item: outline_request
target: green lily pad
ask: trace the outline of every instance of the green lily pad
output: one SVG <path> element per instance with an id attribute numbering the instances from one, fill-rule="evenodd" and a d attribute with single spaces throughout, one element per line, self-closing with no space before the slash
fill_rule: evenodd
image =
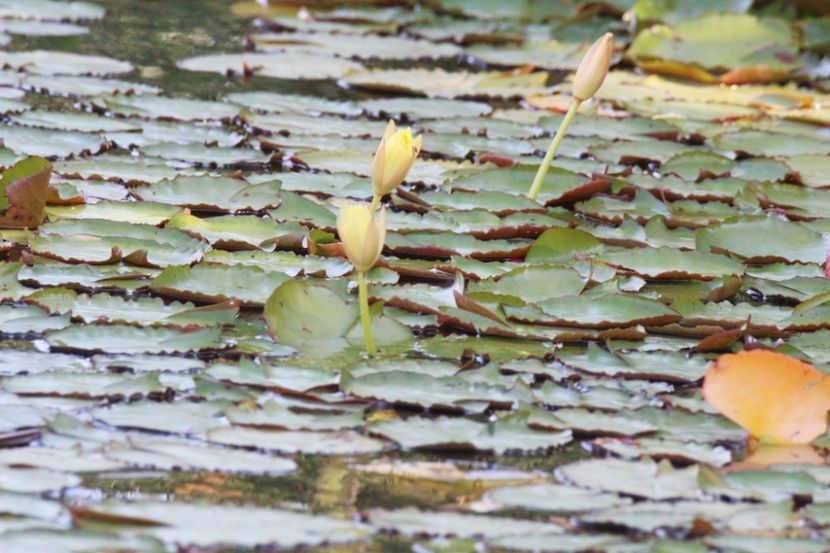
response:
<path id="1" fill-rule="evenodd" d="M 204 242 L 175 229 L 159 229 L 154 226 L 104 220 L 86 219 L 73 221 L 68 219 L 42 225 L 40 235 L 30 240 L 29 247 L 38 254 L 69 262 L 112 263 L 122 260 L 137 266 L 160 267 L 176 264 L 192 263 L 200 260 L 207 248 Z"/>
<path id="2" fill-rule="evenodd" d="M 287 280 L 282 285 L 275 287 L 265 306 L 265 318 L 271 333 L 278 341 L 294 346 L 318 347 L 325 341 L 334 344 L 341 341 L 358 317 L 358 303 L 349 303 L 330 290 L 321 286 L 315 286 L 301 281 Z"/>
<path id="3" fill-rule="evenodd" d="M 543 314 L 538 320 L 558 325 L 588 328 L 609 328 L 626 325 L 646 324 L 655 325 L 667 324 L 678 321 L 681 317 L 671 309 L 656 301 L 634 295 L 617 294 L 593 296 L 568 296 L 537 302 Z"/>
<path id="4" fill-rule="evenodd" d="M 171 302 L 166 304 L 158 298 L 140 298 L 131 300 L 118 296 L 102 293 L 92 295 L 78 294 L 71 290 L 59 288 L 38 291 L 30 296 L 30 300 L 48 309 L 53 313 L 70 314 L 74 318 L 89 323 L 102 321 L 136 323 L 141 325 L 188 326 L 210 326 L 233 323 L 239 305 L 231 304 L 208 308 L 198 308 L 192 303 Z"/>
<path id="5" fill-rule="evenodd" d="M 719 134 L 714 140 L 715 145 L 722 149 L 759 156 L 780 157 L 823 155 L 830 153 L 830 147 L 825 142 L 807 137 L 800 137 L 797 141 L 784 134 L 749 130 L 739 130 L 735 132 Z"/>
<path id="6" fill-rule="evenodd" d="M 588 373 L 630 377 L 657 377 L 672 381 L 696 381 L 702 377 L 707 367 L 707 361 L 700 357 L 689 357 L 672 352 L 648 352 L 612 353 L 594 344 L 588 344 L 587 348 L 568 348 L 556 353 L 556 359 L 565 365 Z"/>
<path id="7" fill-rule="evenodd" d="M 327 113 L 352 116 L 360 115 L 361 109 L 351 102 L 326 100 L 322 98 L 297 94 L 284 94 L 262 91 L 231 93 L 225 98 L 230 102 L 241 105 L 254 110 L 269 112 L 290 112 L 310 114 Z"/>
<path id="8" fill-rule="evenodd" d="M 762 66 L 778 74 L 787 74 L 800 65 L 797 55 L 797 44 L 792 30 L 784 20 L 769 18 L 759 18 L 750 14 L 709 14 L 695 19 L 684 19 L 672 27 L 661 25 L 651 27 L 641 32 L 635 39 L 627 53 L 635 62 L 648 68 L 651 60 L 671 62 L 687 66 L 691 72 L 700 67 L 718 72 Z"/>
<path id="9" fill-rule="evenodd" d="M 176 543 L 181 545 L 208 546 L 221 543 L 229 547 L 262 547 L 269 546 L 292 547 L 320 545 L 324 543 L 339 544 L 359 541 L 372 534 L 372 529 L 363 524 L 317 515 L 313 515 L 284 510 L 266 509 L 247 507 L 150 502 L 119 503 L 115 501 L 87 507 L 80 516 L 92 521 L 97 519 L 114 520 L 130 528 L 132 532 L 145 536 L 153 536 L 168 543 Z"/>
<path id="10" fill-rule="evenodd" d="M 416 417 L 379 423 L 370 427 L 371 432 L 382 435 L 397 442 L 404 448 L 451 449 L 471 449 L 501 453 L 509 451 L 530 452 L 537 450 L 546 450 L 564 445 L 571 441 L 572 435 L 569 430 L 554 432 L 535 430 L 529 427 L 522 417 L 516 415 L 500 419 L 494 423 L 481 423 L 469 419 L 441 417 L 436 419 Z"/>
<path id="11" fill-rule="evenodd" d="M 273 290 L 290 279 L 286 274 L 278 272 L 269 272 L 253 266 L 235 266 L 212 264 L 201 264 L 192 266 L 169 266 L 155 277 L 149 286 L 156 292 L 175 297 L 213 303 L 217 303 L 229 300 L 239 300 L 248 305 L 264 305 Z"/>
<path id="12" fill-rule="evenodd" d="M 99 20 L 103 18 L 106 12 L 103 7 L 94 3 L 82 1 L 62 2 L 51 0 L 4 0 L 0 6 L 0 18 L 18 18 L 23 20 L 30 19 L 52 21 L 61 21 L 65 20 L 72 21 Z"/>
<path id="13" fill-rule="evenodd" d="M 820 234 L 810 230 L 798 223 L 784 221 L 773 218 L 760 218 L 756 217 L 727 222 L 708 228 L 700 229 L 696 235 L 697 250 L 725 252 L 739 256 L 749 263 L 759 263 L 779 261 L 807 263 L 812 262 L 823 262 L 828 248 L 826 239 Z M 765 240 L 758 240 L 758 236 L 763 236 Z"/>
<path id="14" fill-rule="evenodd" d="M 652 433 L 658 428 L 647 422 L 638 420 L 635 415 L 631 415 L 624 411 L 609 413 L 578 408 L 566 408 L 550 412 L 539 410 L 534 410 L 529 419 L 529 424 L 539 428 L 556 429 L 568 429 L 574 432 L 596 435 L 633 436 Z"/>
<path id="15" fill-rule="evenodd" d="M 664 458 L 676 460 L 680 459 L 692 462 L 697 462 L 717 467 L 724 466 L 731 462 L 733 456 L 728 449 L 718 446 L 713 448 L 708 444 L 685 443 L 678 440 L 671 440 L 647 438 L 642 438 L 635 440 L 627 440 L 603 438 L 593 441 L 595 445 L 601 449 L 625 459 L 640 459 L 646 457 L 659 459 Z"/>
<path id="16" fill-rule="evenodd" d="M 98 325 L 76 326 L 47 333 L 46 340 L 52 347 L 73 349 L 85 351 L 102 351 L 112 353 L 144 353 L 187 352 L 218 347 L 219 328 L 192 330 L 182 330 L 170 328 L 143 328 L 114 324 L 112 325 Z"/>
<path id="17" fill-rule="evenodd" d="M 497 538 L 502 536 L 535 534 L 554 535 L 563 533 L 562 527 L 554 523 L 533 521 L 518 521 L 514 519 L 448 512 L 428 512 L 410 508 L 394 510 L 373 509 L 368 513 L 370 523 L 375 527 L 399 533 L 406 536 L 426 535 L 435 536 L 452 536 Z"/>
<path id="18" fill-rule="evenodd" d="M 488 499 L 506 508 L 510 508 L 535 511 L 566 513 L 582 512 L 612 507 L 631 505 L 632 499 L 612 493 L 608 493 L 557 484 L 540 484 L 529 486 L 515 486 L 499 488 L 487 494 Z"/>
<path id="19" fill-rule="evenodd" d="M 255 474 L 269 476 L 280 476 L 292 473 L 297 468 L 293 460 L 264 453 L 211 446 L 191 440 L 181 440 L 148 436 L 130 435 L 130 445 L 113 444 L 106 450 L 106 456 L 111 459 L 122 462 L 131 467 L 141 469 L 151 468 L 158 470 L 189 470 L 218 471 L 232 473 Z"/>
<path id="20" fill-rule="evenodd" d="M 698 252 L 691 252 L 664 247 L 662 248 L 651 248 L 631 249 L 605 252 L 600 254 L 602 260 L 638 275 L 650 279 L 667 279 L 671 280 L 686 279 L 695 279 L 710 280 L 727 275 L 741 275 L 744 269 L 743 264 L 725 256 Z"/>
<path id="21" fill-rule="evenodd" d="M 521 267 L 502 274 L 495 278 L 490 278 L 468 284 L 467 293 L 473 298 L 480 297 L 485 298 L 517 297 L 526 302 L 532 303 L 577 294 L 584 288 L 585 283 L 580 275 L 572 269 L 563 267 L 546 265 Z"/>
<path id="22" fill-rule="evenodd" d="M 827 176 L 830 165 L 827 155 L 796 155 L 788 157 L 786 163 L 792 170 L 797 172 L 802 183 L 807 186 L 823 188 L 830 186 L 830 180 Z"/>
<path id="23" fill-rule="evenodd" d="M 19 126 L 4 127 L 4 145 L 19 155 L 27 155 L 64 158 L 84 153 L 89 154 L 98 153 L 104 149 L 105 141 L 101 135 L 76 132 L 52 130 Z"/>
<path id="24" fill-rule="evenodd" d="M 32 51 L 10 52 L 0 52 L 0 65 L 18 68 L 25 68 L 26 72 L 43 75 L 90 75 L 103 76 L 128 72 L 134 68 L 131 63 L 100 56 L 83 55 L 70 52 L 36 50 Z"/>
<path id="25" fill-rule="evenodd" d="M 563 478 L 580 487 L 606 492 L 615 492 L 650 499 L 668 499 L 697 498 L 701 493 L 698 483 L 698 468 L 695 464 L 686 468 L 676 469 L 666 462 L 657 463 L 652 461 L 645 461 L 633 463 L 615 459 L 592 459 L 563 466 L 559 469 Z"/>
<path id="26" fill-rule="evenodd" d="M 89 100 L 94 105 L 120 115 L 133 116 L 152 119 L 157 118 L 167 118 L 182 121 L 202 121 L 228 119 L 232 118 L 238 114 L 240 108 L 231 104 L 181 98 L 170 98 L 154 95 L 143 94 L 127 96 L 123 95 L 99 96 Z"/>
<path id="27" fill-rule="evenodd" d="M 3 305 L 0 308 L 0 322 L 4 333 L 14 334 L 41 333 L 48 330 L 54 330 L 64 328 L 69 326 L 69 316 L 51 316 L 43 310 L 35 306 L 15 307 Z"/>
<path id="28" fill-rule="evenodd" d="M 277 207 L 280 203 L 280 181 L 276 180 L 251 186 L 245 180 L 222 177 L 186 177 L 180 176 L 170 180 L 163 180 L 141 188 L 134 189 L 134 194 L 143 200 L 198 209 L 209 209 L 226 211 L 249 210 L 254 211 Z"/>
<path id="29" fill-rule="evenodd" d="M 207 368 L 206 374 L 218 379 L 241 384 L 299 392 L 305 392 L 317 388 L 323 388 L 338 384 L 340 380 L 340 374 L 327 369 L 283 365 L 259 364 L 242 359 L 238 364 L 222 363 L 214 363 Z"/>
<path id="30" fill-rule="evenodd" d="M 391 69 L 387 70 L 370 70 L 356 73 L 346 76 L 345 81 L 353 87 L 384 92 L 404 93 L 412 95 L 421 95 L 433 98 L 486 97 L 499 97 L 506 98 L 536 94 L 543 94 L 549 90 L 546 86 L 547 72 L 537 72 L 519 75 L 507 75 L 496 72 L 486 72 L 472 73 L 463 71 L 449 72 L 442 69 Z"/>
<path id="31" fill-rule="evenodd" d="M 201 56 L 180 60 L 176 65 L 181 69 L 189 71 L 244 75 L 249 71 L 260 76 L 288 79 L 326 79 L 339 78 L 349 73 L 363 69 L 362 65 L 356 62 L 338 58 L 324 54 L 296 51 L 283 53 L 271 53 L 265 52 L 234 54 L 217 54 Z"/>
<path id="32" fill-rule="evenodd" d="M 341 389 L 358 397 L 426 407 L 441 406 L 452 406 L 463 408 L 465 403 L 486 402 L 502 405 L 529 399 L 529 389 L 517 385 L 510 388 L 503 386 L 493 386 L 482 383 L 471 383 L 458 376 L 435 377 L 421 373 L 401 371 L 388 371 L 355 378 L 344 376 L 341 381 Z"/>
<path id="33" fill-rule="evenodd" d="M 54 207 L 47 207 L 47 213 L 51 219 L 96 219 L 147 225 L 158 225 L 163 223 L 180 210 L 178 207 L 152 202 L 117 202 L 103 201 L 95 204 L 86 204 L 78 206 Z"/>
<path id="34" fill-rule="evenodd" d="M 672 0 L 638 0 L 633 4 L 632 11 L 639 21 L 663 21 L 670 24 L 675 24 L 704 15 L 714 13 L 746 13 L 753 3 L 748 0 L 707 0 L 691 3 L 678 3 Z"/>
<path id="35" fill-rule="evenodd" d="M 318 431 L 314 432 L 270 430 L 237 427 L 218 428 L 208 431 L 208 441 L 215 443 L 243 447 L 250 447 L 287 453 L 297 453 L 327 455 L 354 455 L 377 454 L 388 447 L 388 442 L 366 436 L 358 432 L 346 430 L 340 431 Z"/>

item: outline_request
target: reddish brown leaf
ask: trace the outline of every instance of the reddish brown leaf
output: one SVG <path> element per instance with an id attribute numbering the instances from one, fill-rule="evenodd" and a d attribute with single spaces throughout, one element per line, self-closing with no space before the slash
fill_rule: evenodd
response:
<path id="1" fill-rule="evenodd" d="M 52 167 L 48 161 L 39 157 L 30 157 L 16 163 L 5 171 L 0 182 L 0 188 L 3 192 L 3 196 L 0 200 L 0 207 L 5 208 L 5 213 L 0 216 L 0 228 L 36 228 L 45 220 L 45 207 L 49 189 L 49 180 L 51 175 Z"/>

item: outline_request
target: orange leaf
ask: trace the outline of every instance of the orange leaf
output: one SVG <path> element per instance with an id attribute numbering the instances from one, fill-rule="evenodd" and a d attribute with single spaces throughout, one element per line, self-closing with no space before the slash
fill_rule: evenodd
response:
<path id="1" fill-rule="evenodd" d="M 763 349 L 723 355 L 709 367 L 704 380 L 703 391 L 704 398 L 720 412 L 744 428 L 764 443 L 777 444 L 807 444 L 827 431 L 827 413 L 830 408 L 830 379 L 814 367 L 795 358 Z"/>
<path id="2" fill-rule="evenodd" d="M 769 67 L 765 65 L 756 66 L 732 69 L 720 77 L 721 82 L 728 85 L 757 83 L 763 83 L 774 82 L 784 80 L 789 76 L 789 71 Z"/>

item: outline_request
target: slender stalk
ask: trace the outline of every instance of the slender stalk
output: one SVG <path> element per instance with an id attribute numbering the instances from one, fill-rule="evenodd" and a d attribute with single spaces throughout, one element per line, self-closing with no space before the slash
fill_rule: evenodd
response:
<path id="1" fill-rule="evenodd" d="M 534 178 L 533 182 L 528 193 L 528 197 L 532 200 L 536 200 L 550 166 L 563 140 L 565 135 L 575 116 L 581 101 L 572 98 L 570 106 L 559 127 Z"/>
<path id="2" fill-rule="evenodd" d="M 373 357 L 377 355 L 377 351 L 375 345 L 371 327 L 371 320 L 369 311 L 368 294 L 368 282 L 366 273 L 358 271 L 359 297 L 360 313 L 362 326 L 366 349 L 369 354 Z"/>
<path id="3" fill-rule="evenodd" d="M 378 209 L 381 199 L 380 195 L 376 194 L 378 193 L 373 193 L 373 196 L 372 201 L 370 205 L 370 212 L 373 214 Z"/>

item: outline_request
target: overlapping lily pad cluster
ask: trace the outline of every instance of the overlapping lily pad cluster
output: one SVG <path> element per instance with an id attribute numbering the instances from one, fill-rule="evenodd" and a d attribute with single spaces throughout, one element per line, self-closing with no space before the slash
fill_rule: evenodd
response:
<path id="1" fill-rule="evenodd" d="M 744 461 L 747 435 L 700 398 L 700 380 L 715 355 L 746 346 L 772 348 L 825 368 L 830 364 L 830 282 L 823 271 L 830 230 L 830 110 L 827 27 L 821 3 L 729 2 L 432 0 L 419 6 L 324 5 L 310 9 L 252 2 L 221 6 L 213 26 L 258 18 L 245 52 L 216 51 L 204 29 L 143 29 L 141 45 L 154 56 L 114 55 L 124 43 L 94 39 L 106 26 L 104 5 L 50 0 L 0 0 L 0 113 L 0 167 L 41 155 L 54 164 L 44 223 L 30 221 L 2 231 L 0 274 L 0 551 L 162 550 L 166 543 L 197 547 L 419 542 L 422 551 L 492 549 L 532 551 L 825 551 L 830 523 L 829 473 L 821 449 L 761 449 Z M 368 277 L 378 358 L 364 356 L 354 274 L 335 235 L 338 209 L 345 201 L 372 199 L 371 160 L 389 117 L 423 135 L 423 150 L 403 185 L 386 198 L 386 248 Z M 616 65 L 593 101 L 584 103 L 535 202 L 524 195 L 569 102 L 569 84 L 557 78 L 575 68 L 589 43 L 608 30 L 616 33 Z M 108 17 L 154 18 L 165 11 L 217 5 L 183 1 L 153 3 L 107 2 Z M 209 72 L 228 92 L 208 99 L 196 86 L 187 97 L 166 88 Z M 192 37 L 188 58 L 163 49 L 178 37 Z M 90 36 L 76 42 L 19 35 Z"/>

